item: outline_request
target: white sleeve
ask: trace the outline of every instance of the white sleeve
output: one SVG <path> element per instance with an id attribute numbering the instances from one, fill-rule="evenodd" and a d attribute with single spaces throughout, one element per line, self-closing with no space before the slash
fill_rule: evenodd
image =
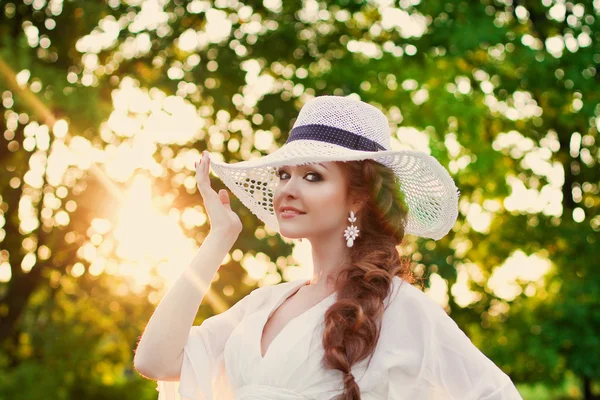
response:
<path id="1" fill-rule="evenodd" d="M 450 399 L 473 400 L 523 400 L 509 377 L 475 346 L 467 336 L 447 314 L 440 306 L 436 321 L 432 343 L 432 358 L 429 362 L 434 384 L 445 392 Z"/>
<path id="2" fill-rule="evenodd" d="M 179 381 L 157 381 L 158 400 L 212 400 L 214 395 L 219 399 L 225 399 L 229 390 L 224 365 L 223 351 L 226 343 L 232 332 L 248 311 L 256 306 L 260 297 L 264 297 L 266 287 L 254 290 L 239 301 L 226 311 L 206 319 L 198 326 L 191 327 L 188 339 L 184 347 L 184 357 Z"/>
<path id="3" fill-rule="evenodd" d="M 441 398 L 449 400 L 523 400 L 508 376 L 478 349 L 442 308 L 425 294 L 407 283 L 403 283 L 400 292 L 390 306 L 390 312 L 385 314 L 386 322 L 387 338 L 384 344 L 386 350 L 385 361 L 389 378 L 388 399 L 405 398 Z"/>

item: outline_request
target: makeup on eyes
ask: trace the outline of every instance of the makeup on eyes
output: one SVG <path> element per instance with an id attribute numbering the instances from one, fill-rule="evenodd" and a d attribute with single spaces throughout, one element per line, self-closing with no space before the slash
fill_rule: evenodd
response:
<path id="1" fill-rule="evenodd" d="M 305 176 L 312 175 L 315 177 L 308 180 L 310 182 L 318 182 L 323 180 L 323 178 L 322 174 L 314 170 L 310 171 L 310 170 L 303 175 Z M 285 169 L 287 167 L 283 166 L 276 169 L 275 173 L 279 179 L 282 179 L 280 175 L 284 173 L 290 175 Z M 306 169 L 310 168 L 310 166 L 301 166 L 306 168 Z"/>
<path id="2" fill-rule="evenodd" d="M 305 174 L 306 175 L 312 175 L 317 177 L 310 181 L 313 182 L 317 182 L 322 180 L 323 179 L 321 174 L 315 171 L 310 171 Z M 279 168 L 276 170 L 276 174 L 281 180 L 281 174 L 283 174 L 284 173 L 289 175 L 288 172 L 281 168 Z"/>

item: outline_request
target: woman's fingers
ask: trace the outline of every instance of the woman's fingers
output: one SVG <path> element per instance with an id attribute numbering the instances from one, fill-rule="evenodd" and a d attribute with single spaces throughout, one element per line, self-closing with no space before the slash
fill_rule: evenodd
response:
<path id="1" fill-rule="evenodd" d="M 207 154 L 203 152 L 201 161 L 196 164 L 196 179 L 198 184 L 198 188 L 205 202 L 209 202 L 212 203 L 218 201 L 222 204 L 227 206 L 230 210 L 230 201 L 226 190 L 222 189 L 217 194 L 211 186 L 209 175 L 209 166 L 210 160 Z M 208 203 L 206 207 L 211 207 Z"/>
<path id="2" fill-rule="evenodd" d="M 226 189 L 222 189 L 217 192 L 211 187 L 209 176 L 210 160 L 207 153 L 203 152 L 201 160 L 195 164 L 197 185 L 203 199 L 204 205 L 210 221 L 211 227 L 228 232 L 234 232 L 239 234 L 242 228 L 241 222 L 236 213 L 232 211 L 230 202 L 229 194 Z"/>
<path id="3" fill-rule="evenodd" d="M 201 161 L 198 163 L 196 163 L 196 179 L 198 186 L 198 188 L 203 196 L 208 195 L 212 190 L 210 185 L 209 172 L 209 163 L 210 161 L 207 155 L 203 151 Z"/>

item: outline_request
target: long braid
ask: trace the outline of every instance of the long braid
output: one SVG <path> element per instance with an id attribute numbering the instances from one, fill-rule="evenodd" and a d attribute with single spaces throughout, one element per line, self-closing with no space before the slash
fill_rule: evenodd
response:
<path id="1" fill-rule="evenodd" d="M 326 368 L 340 370 L 343 374 L 344 400 L 360 400 L 360 390 L 351 371 L 353 365 L 372 355 L 380 335 L 384 307 L 383 303 L 389 292 L 393 277 L 398 276 L 412 283 L 413 278 L 407 258 L 401 258 L 396 248 L 404 238 L 404 223 L 406 219 L 407 209 L 397 179 L 392 170 L 371 160 L 342 162 L 348 181 L 350 195 L 369 194 L 364 207 L 357 215 L 357 221 L 361 234 L 350 249 L 349 262 L 342 269 L 336 280 L 337 300 L 325 313 L 325 328 L 322 341 L 325 351 L 323 361 Z"/>

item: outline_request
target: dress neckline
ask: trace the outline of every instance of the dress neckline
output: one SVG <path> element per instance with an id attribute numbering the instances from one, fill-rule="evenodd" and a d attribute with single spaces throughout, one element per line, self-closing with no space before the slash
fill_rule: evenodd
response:
<path id="1" fill-rule="evenodd" d="M 261 361 L 266 360 L 271 351 L 271 348 L 277 343 L 284 332 L 291 325 L 297 321 L 310 315 L 315 311 L 323 308 L 331 303 L 337 296 L 337 291 L 331 294 L 314 305 L 288 321 L 272 340 L 266 350 L 264 356 L 262 354 L 262 339 L 266 324 L 270 318 L 275 312 L 286 300 L 299 291 L 300 288 L 310 283 L 311 279 L 300 279 L 297 281 L 292 281 L 292 285 L 280 295 L 276 303 L 265 312 L 260 324 L 258 331 L 258 338 L 257 342 L 258 356 Z"/>

